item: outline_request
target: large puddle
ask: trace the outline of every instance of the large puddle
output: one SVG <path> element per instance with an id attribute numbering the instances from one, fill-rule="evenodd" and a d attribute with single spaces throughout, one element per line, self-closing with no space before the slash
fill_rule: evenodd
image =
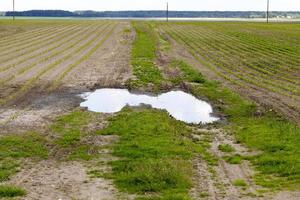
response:
<path id="1" fill-rule="evenodd" d="M 189 94 L 181 91 L 173 91 L 162 94 L 158 96 L 154 96 L 135 94 L 130 93 L 127 89 L 99 89 L 94 92 L 90 93 L 85 93 L 80 96 L 86 100 L 80 104 L 81 107 L 85 107 L 91 111 L 103 113 L 115 113 L 120 111 L 126 106 L 139 106 L 144 104 L 149 105 L 153 108 L 160 109 L 164 109 L 172 116 L 176 119 L 188 123 L 204 123 L 210 123 L 218 120 L 218 118 L 212 116 L 213 109 L 207 102 L 200 100 Z"/>

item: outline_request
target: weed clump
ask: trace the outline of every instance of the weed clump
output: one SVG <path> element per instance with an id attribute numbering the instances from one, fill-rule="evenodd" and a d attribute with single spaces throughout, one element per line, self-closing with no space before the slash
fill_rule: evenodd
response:
<path id="1" fill-rule="evenodd" d="M 26 191 L 20 188 L 14 186 L 8 185 L 0 185 L 0 197 L 11 197 L 24 196 L 26 193 Z"/>

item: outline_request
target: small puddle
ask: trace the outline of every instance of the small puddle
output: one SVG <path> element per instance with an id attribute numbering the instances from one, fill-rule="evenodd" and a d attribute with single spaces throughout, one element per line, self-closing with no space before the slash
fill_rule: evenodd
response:
<path id="1" fill-rule="evenodd" d="M 165 109 L 172 116 L 176 119 L 188 123 L 204 123 L 210 123 L 218 120 L 218 118 L 211 116 L 213 112 L 211 105 L 204 101 L 200 100 L 189 94 L 181 91 L 172 91 L 162 94 L 158 96 L 154 96 L 135 94 L 130 93 L 127 89 L 99 89 L 94 92 L 90 93 L 85 93 L 80 96 L 85 100 L 85 101 L 80 104 L 81 107 L 86 107 L 90 111 L 104 113 L 115 113 L 120 111 L 126 106 L 140 106 L 144 104 L 149 105 L 153 108 L 160 109 Z"/>

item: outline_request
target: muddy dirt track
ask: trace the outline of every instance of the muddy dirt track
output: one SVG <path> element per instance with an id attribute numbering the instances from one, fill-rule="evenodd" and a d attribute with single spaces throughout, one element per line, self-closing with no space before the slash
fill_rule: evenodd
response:
<path id="1" fill-rule="evenodd" d="M 1 132 L 0 137 L 13 133 L 20 134 L 30 131 L 42 131 L 53 122 L 56 117 L 68 112 L 78 106 L 81 100 L 78 95 L 83 92 L 105 87 L 113 87 L 124 88 L 127 80 L 133 77 L 130 63 L 132 42 L 136 33 L 128 31 L 132 29 L 130 22 L 122 21 L 86 21 L 75 23 L 66 23 L 62 25 L 48 24 L 20 28 L 0 29 L 0 126 Z M 64 162 L 52 157 L 36 164 L 29 161 L 23 166 L 21 171 L 8 182 L 24 188 L 29 192 L 26 196 L 20 199 L 95 199 L 99 200 L 134 199 L 134 196 L 121 193 L 116 189 L 111 180 L 107 180 L 102 178 L 90 179 L 85 169 L 96 163 Z M 222 162 L 215 168 L 219 176 L 213 177 L 209 172 L 208 166 L 200 157 L 194 160 L 194 167 L 197 173 L 194 178 L 194 187 L 191 192 L 191 196 L 198 200 L 205 190 L 209 195 L 208 199 L 269 199 L 274 197 L 250 197 L 246 195 L 260 189 L 250 178 L 253 172 L 251 165 L 247 162 L 237 166 Z M 241 155 L 247 151 L 243 146 L 233 144 L 234 139 L 227 135 L 221 130 L 198 130 L 198 132 L 213 135 L 213 142 L 210 151 L 220 158 L 224 156 L 218 149 L 218 145 L 225 142 L 234 145 Z M 163 68 L 163 63 L 171 57 L 181 58 L 200 68 L 203 74 L 210 78 L 221 80 L 214 73 L 200 65 L 184 47 L 174 42 L 174 46 L 178 50 L 169 55 L 162 56 L 161 61 Z M 118 138 L 109 138 L 109 135 L 90 139 L 102 146 L 115 142 Z M 282 192 L 276 195 L 273 199 L 297 199 L 299 193 Z M 238 189 L 231 184 L 236 179 L 245 179 L 250 186 L 246 190 Z M 114 159 L 108 149 L 103 148 L 101 162 L 106 163 Z M 106 121 L 107 116 L 103 115 L 100 121 Z M 104 165 L 104 171 L 111 170 Z M 195 140 L 202 136 L 194 135 Z M 11 36 L 7 36 L 9 32 L 14 34 Z"/>

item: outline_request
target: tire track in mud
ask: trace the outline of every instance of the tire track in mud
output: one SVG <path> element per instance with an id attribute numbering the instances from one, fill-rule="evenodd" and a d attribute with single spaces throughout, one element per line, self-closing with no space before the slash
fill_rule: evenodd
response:
<path id="1" fill-rule="evenodd" d="M 196 174 L 194 178 L 194 188 L 190 192 L 194 199 L 203 199 L 203 198 L 211 200 L 223 199 L 226 200 L 243 200 L 254 199 L 261 200 L 265 199 L 266 200 L 271 196 L 265 197 L 260 196 L 257 191 L 262 188 L 256 184 L 252 178 L 254 170 L 251 166 L 249 162 L 243 160 L 241 164 L 229 164 L 222 158 L 228 154 L 222 152 L 218 149 L 219 145 L 224 144 L 228 144 L 234 147 L 236 151 L 235 153 L 242 155 L 250 155 L 247 149 L 239 144 L 234 143 L 234 139 L 222 130 L 218 129 L 198 129 L 197 132 L 200 137 L 207 134 L 213 137 L 210 150 L 209 150 L 218 160 L 217 166 L 207 164 L 205 160 L 204 160 L 199 157 L 194 160 L 194 169 L 196 170 Z M 234 180 L 241 179 L 247 182 L 247 187 L 241 188 L 234 185 Z"/>

